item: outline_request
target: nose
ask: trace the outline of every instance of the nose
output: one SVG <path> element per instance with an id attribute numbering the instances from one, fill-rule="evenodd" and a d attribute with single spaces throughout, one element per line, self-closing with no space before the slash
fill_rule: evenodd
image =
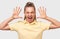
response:
<path id="1" fill-rule="evenodd" d="M 31 12 L 30 14 L 29 12 L 29 16 L 32 16 Z"/>

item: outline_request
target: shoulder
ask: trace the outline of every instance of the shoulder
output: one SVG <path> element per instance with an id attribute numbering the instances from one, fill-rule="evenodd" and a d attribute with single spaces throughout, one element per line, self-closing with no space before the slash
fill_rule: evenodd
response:
<path id="1" fill-rule="evenodd" d="M 46 22 L 38 21 L 37 23 L 43 26 L 48 26 L 52 23 Z"/>
<path id="2" fill-rule="evenodd" d="M 17 25 L 22 23 L 22 21 L 16 21 L 18 22 L 12 22 L 8 24 L 10 25 Z"/>

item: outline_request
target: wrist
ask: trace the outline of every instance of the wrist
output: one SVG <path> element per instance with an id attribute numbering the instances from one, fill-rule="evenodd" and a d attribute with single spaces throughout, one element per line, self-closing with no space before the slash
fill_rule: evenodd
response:
<path id="1" fill-rule="evenodd" d="M 10 18 L 11 20 L 15 19 L 12 15 Z"/>
<path id="2" fill-rule="evenodd" d="M 47 16 L 44 18 L 47 20 L 50 18 Z"/>

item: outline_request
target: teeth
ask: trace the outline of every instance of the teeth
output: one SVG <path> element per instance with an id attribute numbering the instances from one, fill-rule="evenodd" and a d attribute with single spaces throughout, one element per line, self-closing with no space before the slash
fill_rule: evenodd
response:
<path id="1" fill-rule="evenodd" d="M 32 17 L 27 17 L 30 19 L 32 19 Z"/>

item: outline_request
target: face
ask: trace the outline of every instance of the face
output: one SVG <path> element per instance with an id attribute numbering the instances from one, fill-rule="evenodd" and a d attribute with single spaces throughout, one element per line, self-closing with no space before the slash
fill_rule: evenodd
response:
<path id="1" fill-rule="evenodd" d="M 35 7 L 26 7 L 25 11 L 24 14 L 25 12 L 26 21 L 28 21 L 30 23 L 34 21 L 36 16 L 36 14 L 34 8 Z"/>

